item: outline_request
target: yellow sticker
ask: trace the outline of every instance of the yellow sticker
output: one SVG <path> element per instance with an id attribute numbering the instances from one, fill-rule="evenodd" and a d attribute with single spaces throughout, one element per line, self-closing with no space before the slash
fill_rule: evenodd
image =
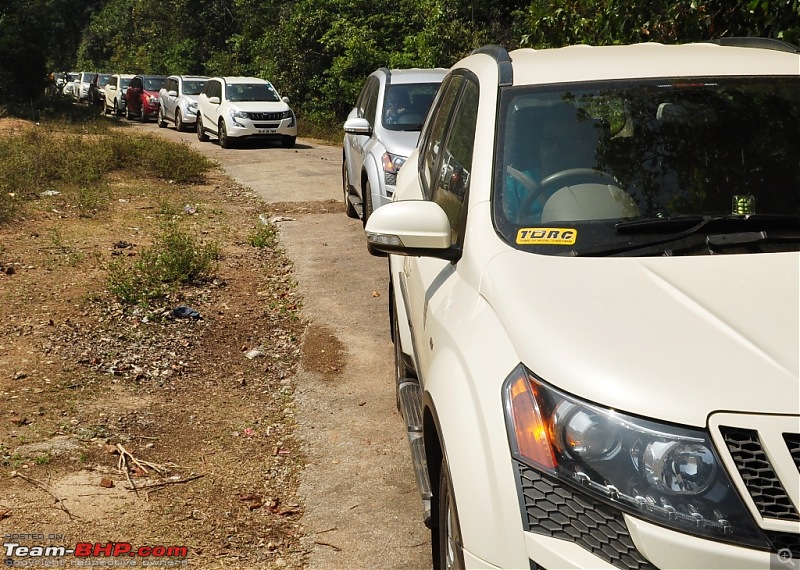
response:
<path id="1" fill-rule="evenodd" d="M 516 243 L 522 245 L 574 245 L 577 237 L 577 230 L 564 228 L 521 228 L 517 233 Z"/>

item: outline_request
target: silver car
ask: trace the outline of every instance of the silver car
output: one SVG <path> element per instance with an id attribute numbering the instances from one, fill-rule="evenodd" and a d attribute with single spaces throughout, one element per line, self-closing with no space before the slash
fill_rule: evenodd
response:
<path id="1" fill-rule="evenodd" d="M 396 69 L 380 68 L 368 76 L 357 101 L 344 124 L 343 158 L 342 171 L 344 203 L 347 215 L 352 218 L 361 218 L 365 224 L 372 210 L 391 201 L 395 186 L 397 173 L 417 143 L 419 134 L 437 90 L 447 70 L 443 69 Z"/>
<path id="2" fill-rule="evenodd" d="M 197 97 L 206 85 L 208 77 L 200 76 L 191 76 L 173 75 L 168 77 L 164 85 L 159 92 L 160 106 L 158 116 L 158 126 L 164 128 L 169 122 L 173 122 L 177 131 L 185 131 L 189 127 L 196 127 L 197 111 Z"/>

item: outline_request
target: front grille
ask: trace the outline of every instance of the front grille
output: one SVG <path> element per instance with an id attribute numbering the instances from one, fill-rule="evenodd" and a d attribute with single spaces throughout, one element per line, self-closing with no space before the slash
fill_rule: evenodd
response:
<path id="1" fill-rule="evenodd" d="M 770 463 L 759 439 L 757 430 L 719 426 L 727 447 L 736 465 L 738 471 L 759 512 L 763 517 L 767 518 L 791 521 L 800 521 L 800 516 L 790 500 L 784 488 Z M 795 451 L 793 455 L 796 464 L 798 460 Z M 784 434 L 784 439 L 788 435 L 795 434 Z"/>
<path id="2" fill-rule="evenodd" d="M 765 531 L 765 534 L 772 547 L 771 551 L 778 554 L 781 550 L 788 549 L 791 553 L 792 559 L 796 560 L 800 559 L 800 535 L 774 531 Z"/>
<path id="3" fill-rule="evenodd" d="M 385 172 L 385 184 L 390 185 L 396 185 L 397 174 L 395 173 L 391 173 Z"/>
<path id="4" fill-rule="evenodd" d="M 784 440 L 786 443 L 795 464 L 798 469 L 798 472 L 800 472 L 800 434 L 796 434 L 784 433 L 783 436 Z"/>
<path id="5" fill-rule="evenodd" d="M 596 556 L 618 568 L 647 570 L 655 568 L 637 550 L 629 534 L 621 512 L 588 496 L 560 484 L 554 479 L 546 476 L 516 461 L 518 477 L 524 508 L 523 523 L 528 531 L 576 543 Z"/>
<path id="6" fill-rule="evenodd" d="M 251 120 L 258 121 L 280 121 L 283 117 L 283 112 L 249 112 L 248 114 Z"/>

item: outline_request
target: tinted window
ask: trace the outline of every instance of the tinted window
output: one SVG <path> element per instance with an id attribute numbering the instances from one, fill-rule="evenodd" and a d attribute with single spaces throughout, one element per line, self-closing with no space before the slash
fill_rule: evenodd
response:
<path id="1" fill-rule="evenodd" d="M 373 82 L 374 88 L 369 89 L 368 98 L 365 104 L 364 116 L 369 121 L 370 125 L 374 126 L 377 107 L 377 103 L 379 88 L 379 84 L 377 79 Z"/>
<path id="2" fill-rule="evenodd" d="M 226 99 L 230 101 L 239 102 L 255 101 L 264 102 L 275 102 L 280 100 L 272 85 L 268 83 L 262 84 L 263 83 L 243 84 L 238 83 L 236 84 L 228 84 L 226 87 Z"/>
<path id="3" fill-rule="evenodd" d="M 441 153 L 443 147 L 442 142 L 446 127 L 463 80 L 462 76 L 452 76 L 443 87 L 442 94 L 433 113 L 432 118 L 428 125 L 427 133 L 423 134 L 423 146 L 421 150 L 421 159 L 420 164 L 422 179 L 423 190 L 429 197 L 434 182 L 438 177 L 437 170 Z"/>
<path id="4" fill-rule="evenodd" d="M 723 79 L 718 77 L 616 82 L 570 86 L 569 90 L 514 88 L 503 91 L 499 113 L 499 134 L 493 203 L 496 225 L 509 243 L 521 248 L 534 248 L 537 252 L 563 254 L 610 250 L 664 238 L 667 225 L 647 224 L 632 233 L 629 222 L 684 219 L 714 222 L 702 233 L 724 231 L 712 218 L 727 218 L 725 229 L 756 233 L 767 228 L 756 225 L 759 217 L 800 215 L 800 79 L 783 77 Z M 549 227 L 574 229 L 575 243 L 565 246 L 527 239 L 522 233 L 527 228 Z M 730 225 L 737 219 L 748 224 Z M 756 250 L 773 246 L 761 244 Z"/>
<path id="5" fill-rule="evenodd" d="M 166 78 L 162 77 L 144 77 L 144 88 L 149 91 L 159 91 L 165 83 Z"/>
<path id="6" fill-rule="evenodd" d="M 449 133 L 445 142 L 439 174 L 433 189 L 432 199 L 440 205 L 449 219 L 452 232 L 451 237 L 452 243 L 458 242 L 461 231 L 463 203 L 469 187 L 476 128 L 479 90 L 476 84 L 467 80 L 455 111 Z"/>
<path id="7" fill-rule="evenodd" d="M 417 131 L 421 129 L 440 84 L 436 83 L 394 84 L 387 86 L 384 96 L 382 123 L 387 130 L 404 131 Z"/>
<path id="8" fill-rule="evenodd" d="M 198 95 L 204 88 L 206 84 L 206 80 L 190 80 L 183 82 L 183 94 L 190 95 Z"/>

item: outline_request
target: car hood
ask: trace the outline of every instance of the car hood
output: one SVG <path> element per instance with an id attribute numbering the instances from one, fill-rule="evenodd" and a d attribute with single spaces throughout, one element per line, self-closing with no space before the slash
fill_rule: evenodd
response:
<path id="1" fill-rule="evenodd" d="M 757 413 L 800 414 L 800 255 L 793 253 L 649 258 L 600 258 L 580 259 L 537 255 L 516 251 L 498 254 L 486 266 L 479 289 L 501 320 L 521 361 L 545 381 L 588 400 L 623 411 L 689 425 L 704 426 L 709 413 L 721 410 Z"/>
<path id="2" fill-rule="evenodd" d="M 230 108 L 247 112 L 280 112 L 289 110 L 289 106 L 285 103 L 281 101 L 274 102 L 256 101 L 245 101 L 241 102 L 233 102 L 229 103 Z"/>
<path id="3" fill-rule="evenodd" d="M 420 133 L 419 131 L 384 131 L 381 141 L 386 151 L 392 154 L 400 156 L 408 157 L 416 146 Z"/>

